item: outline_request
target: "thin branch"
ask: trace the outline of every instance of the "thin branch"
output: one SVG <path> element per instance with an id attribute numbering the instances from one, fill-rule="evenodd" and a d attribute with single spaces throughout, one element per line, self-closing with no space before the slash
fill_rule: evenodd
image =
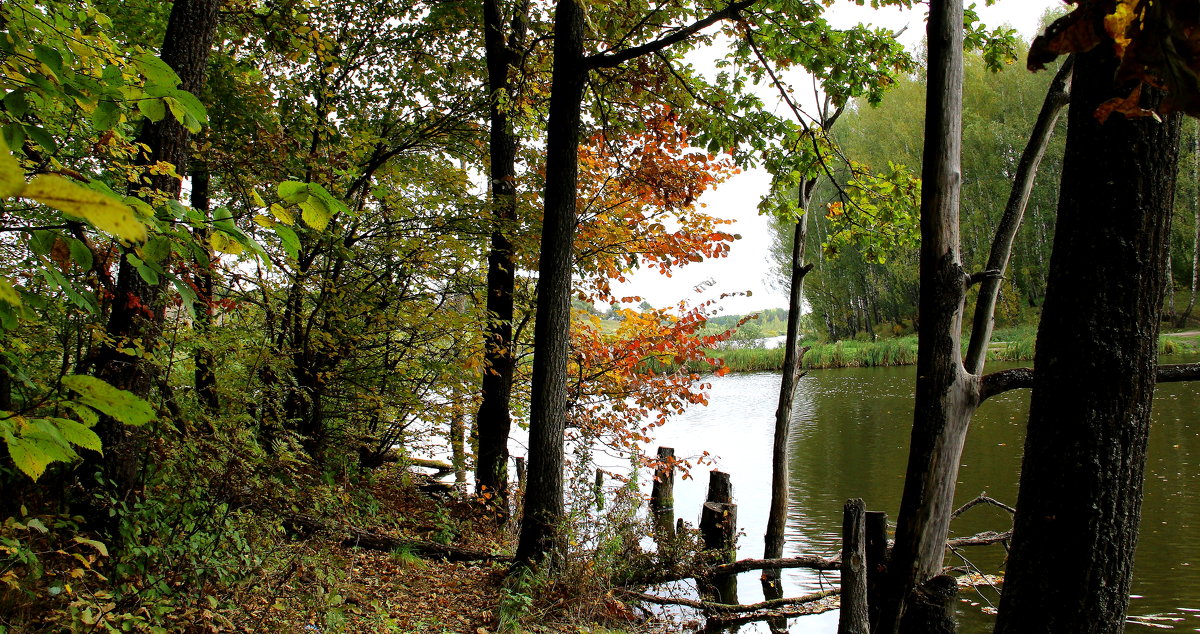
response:
<path id="1" fill-rule="evenodd" d="M 1015 514 L 1015 509 L 986 495 L 985 491 L 974 499 L 955 510 L 951 515 L 951 519 L 955 519 L 964 512 L 975 506 L 982 504 L 989 504 L 1005 510 L 1011 514 Z"/>
<path id="2" fill-rule="evenodd" d="M 585 58 L 584 63 L 587 68 L 593 69 L 614 67 L 635 58 L 662 50 L 677 43 L 684 41 L 696 33 L 722 20 L 736 17 L 738 13 L 754 4 L 758 0 L 740 0 L 731 3 L 722 10 L 714 12 L 708 16 L 661 38 L 645 44 L 612 52 L 600 53 Z"/>

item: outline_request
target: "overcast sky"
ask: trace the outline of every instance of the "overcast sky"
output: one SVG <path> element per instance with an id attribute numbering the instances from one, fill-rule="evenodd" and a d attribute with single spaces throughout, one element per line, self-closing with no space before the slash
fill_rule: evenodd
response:
<path id="1" fill-rule="evenodd" d="M 747 170 L 704 195 L 701 200 L 712 215 L 736 221 L 727 231 L 741 235 L 742 239 L 732 245 L 729 257 L 687 265 L 668 278 L 651 271 L 641 271 L 632 276 L 631 282 L 613 290 L 619 295 L 639 295 L 657 307 L 673 306 L 684 300 L 694 305 L 725 293 L 752 293 L 748 296 L 729 297 L 718 302 L 725 314 L 743 314 L 767 308 L 786 307 L 787 293 L 777 287 L 770 257 L 771 240 L 767 220 L 757 214 L 758 202 L 769 186 L 770 178 L 763 170 Z M 847 26 L 859 22 L 888 27 L 896 31 L 906 27 L 899 39 L 908 47 L 915 50 L 924 37 L 926 4 L 920 4 L 908 12 L 893 8 L 875 10 L 843 0 L 828 11 L 830 22 L 836 26 Z M 984 24 L 990 27 L 1007 24 L 1017 29 L 1026 41 L 1032 38 L 1046 9 L 1063 5 L 1062 0 L 998 0 L 993 6 L 976 8 Z M 692 292 L 697 287 L 704 288 L 702 293 Z"/>

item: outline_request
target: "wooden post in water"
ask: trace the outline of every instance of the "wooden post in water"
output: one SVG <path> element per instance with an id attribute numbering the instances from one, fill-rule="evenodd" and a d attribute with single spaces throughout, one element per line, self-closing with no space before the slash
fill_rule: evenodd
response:
<path id="1" fill-rule="evenodd" d="M 674 500 L 673 496 L 674 476 L 674 449 L 669 447 L 659 447 L 657 451 L 658 465 L 655 472 L 650 501 L 651 512 L 653 517 L 656 537 L 660 542 L 672 540 L 675 536 L 674 525 Z"/>
<path id="2" fill-rule="evenodd" d="M 880 609 L 886 593 L 888 547 L 887 538 L 887 513 L 882 511 L 867 511 L 865 520 L 867 576 L 867 597 L 868 613 L 872 630 L 878 625 L 880 617 Z"/>
<path id="3" fill-rule="evenodd" d="M 717 550 L 722 563 L 730 563 L 736 560 L 737 506 L 732 503 L 732 489 L 729 474 L 717 471 L 711 471 L 707 500 L 703 506 L 700 523 L 700 529 L 706 550 Z M 738 604 L 736 575 L 718 575 L 711 580 L 711 586 L 708 590 L 717 602 Z"/>
<path id="4" fill-rule="evenodd" d="M 868 584 L 865 525 L 865 506 L 862 498 L 848 500 L 844 507 L 843 526 L 843 545 L 841 557 L 841 607 L 838 630 L 838 634 L 869 634 L 870 630 L 868 611 Z"/>

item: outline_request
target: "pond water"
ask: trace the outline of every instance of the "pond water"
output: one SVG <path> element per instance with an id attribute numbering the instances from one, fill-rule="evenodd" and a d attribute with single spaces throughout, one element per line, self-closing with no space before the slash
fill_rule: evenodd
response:
<path id="1" fill-rule="evenodd" d="M 791 433 L 790 502 L 784 555 L 813 554 L 831 556 L 840 549 L 841 509 L 847 498 L 863 497 L 869 510 L 883 510 L 894 523 L 901 495 L 912 413 L 913 367 L 812 371 L 800 381 Z M 1200 518 L 1200 385 L 1182 383 L 1159 386 L 1154 403 L 1142 524 L 1129 612 L 1160 629 L 1200 630 L 1200 540 L 1195 537 Z M 714 455 L 714 467 L 731 474 L 740 532 L 739 557 L 761 557 L 769 497 L 772 428 L 780 378 L 774 373 L 730 375 L 713 379 L 708 407 L 695 407 L 659 430 L 655 444 L 674 447 L 677 457 L 697 456 L 706 450 Z M 962 461 L 956 499 L 959 505 L 983 492 L 1009 505 L 1015 503 L 1029 392 L 1022 389 L 988 400 L 975 416 Z M 981 609 L 999 601 L 995 591 L 961 591 L 959 617 L 961 633 L 990 632 L 994 619 Z M 709 466 L 696 469 L 692 480 L 676 480 L 676 515 L 696 524 L 707 485 Z M 985 530 L 1007 530 L 1011 525 L 1010 515 L 996 507 L 982 506 L 969 510 L 952 524 L 952 535 L 969 535 Z M 785 596 L 799 596 L 837 583 L 837 573 L 784 570 Z M 790 632 L 836 632 L 837 611 L 790 620 Z M 1001 568 L 1005 552 L 998 546 L 965 549 L 971 564 L 993 574 Z M 758 572 L 750 572 L 739 577 L 739 600 L 745 604 L 762 599 Z M 768 632 L 764 624 L 750 624 L 736 632 Z M 1150 626 L 1131 622 L 1129 631 L 1150 631 Z M 947 565 L 963 565 L 963 560 L 948 555 Z"/>

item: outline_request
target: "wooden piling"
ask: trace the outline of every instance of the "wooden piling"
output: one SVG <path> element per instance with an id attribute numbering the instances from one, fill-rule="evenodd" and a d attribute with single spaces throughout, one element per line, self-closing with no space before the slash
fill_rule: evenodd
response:
<path id="1" fill-rule="evenodd" d="M 655 472 L 650 501 L 651 512 L 654 522 L 656 538 L 660 540 L 673 539 L 675 535 L 674 526 L 674 499 L 673 495 L 674 477 L 674 449 L 669 447 L 659 447 L 657 451 L 658 465 Z"/>
<path id="2" fill-rule="evenodd" d="M 838 634 L 869 634 L 870 630 L 868 611 L 868 584 L 866 547 L 865 506 L 862 499 L 856 498 L 848 501 L 844 506 L 843 525 L 843 545 L 841 557 L 841 607 L 838 630 Z"/>
<path id="3" fill-rule="evenodd" d="M 888 547 L 887 532 L 887 513 L 880 511 L 867 511 L 865 519 L 867 575 L 867 597 L 868 613 L 872 630 L 879 624 L 881 607 L 885 598 L 887 574 Z"/>
<path id="4" fill-rule="evenodd" d="M 718 551 L 720 562 L 730 563 L 736 560 L 737 506 L 732 503 L 732 490 L 729 474 L 713 470 L 710 474 L 708 497 L 702 508 L 700 523 L 700 529 L 705 549 Z M 719 575 L 711 579 L 708 590 L 719 603 L 737 603 L 737 575 Z"/>

